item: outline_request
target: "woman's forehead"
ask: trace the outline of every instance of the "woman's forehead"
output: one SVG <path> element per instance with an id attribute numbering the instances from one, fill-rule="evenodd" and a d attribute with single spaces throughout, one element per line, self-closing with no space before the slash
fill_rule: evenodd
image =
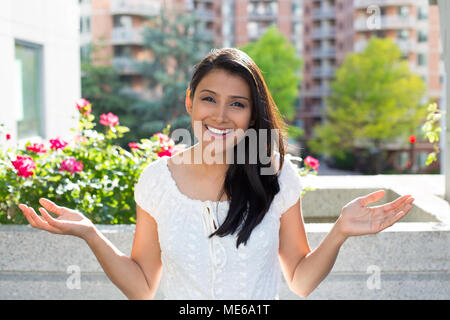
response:
<path id="1" fill-rule="evenodd" d="M 244 96 L 250 98 L 251 96 L 251 91 L 249 86 L 245 79 L 238 75 L 228 72 L 218 69 L 220 70 L 212 70 L 202 78 L 198 85 L 196 89 L 197 92 L 200 92 L 205 89 L 213 91 L 219 95 L 224 96 Z"/>

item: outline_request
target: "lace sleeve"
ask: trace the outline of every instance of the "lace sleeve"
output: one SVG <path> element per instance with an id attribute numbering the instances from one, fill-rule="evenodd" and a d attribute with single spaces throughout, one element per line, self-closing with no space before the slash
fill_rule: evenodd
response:
<path id="1" fill-rule="evenodd" d="M 134 197 L 137 204 L 148 213 L 152 215 L 156 220 L 155 213 L 156 215 L 155 205 L 154 192 L 151 191 L 154 190 L 153 182 L 157 179 L 155 175 L 159 172 L 153 167 L 155 167 L 154 163 L 150 163 L 142 172 L 134 188 Z"/>
<path id="2" fill-rule="evenodd" d="M 298 172 L 299 168 L 293 163 L 288 155 L 284 157 L 284 163 L 279 174 L 278 180 L 280 185 L 280 191 L 279 204 L 278 209 L 280 217 L 291 207 L 297 202 L 301 195 L 301 191 L 303 190 L 303 186 L 301 180 L 301 178 Z"/>

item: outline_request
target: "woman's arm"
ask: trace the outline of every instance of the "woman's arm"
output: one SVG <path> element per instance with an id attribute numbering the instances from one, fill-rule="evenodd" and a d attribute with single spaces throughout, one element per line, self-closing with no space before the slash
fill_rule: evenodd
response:
<path id="1" fill-rule="evenodd" d="M 346 238 L 339 230 L 337 222 L 317 248 L 301 258 L 296 267 L 292 279 L 291 290 L 301 297 L 304 298 L 310 294 L 325 278 L 329 273 L 334 265 L 341 245 L 345 242 Z"/>
<path id="2" fill-rule="evenodd" d="M 280 246 L 279 251 L 284 274 L 291 290 L 299 296 L 304 298 L 312 292 L 330 272 L 336 260 L 340 248 L 348 237 L 369 234 L 377 233 L 390 226 L 403 217 L 411 208 L 411 203 L 415 200 L 408 195 L 403 196 L 390 203 L 374 207 L 366 207 L 367 204 L 380 200 L 385 192 L 381 190 L 353 200 L 342 209 L 341 214 L 328 234 L 316 249 L 311 251 L 307 242 L 301 210 L 301 199 L 283 214 L 280 220 Z"/>
<path id="3" fill-rule="evenodd" d="M 128 257 L 116 248 L 95 226 L 92 222 L 77 211 L 61 207 L 46 199 L 41 199 L 40 203 L 45 208 L 39 208 L 42 216 L 38 216 L 33 209 L 22 204 L 18 205 L 30 223 L 33 227 L 57 234 L 73 235 L 85 240 L 96 257 L 107 276 L 129 299 L 153 299 L 160 274 L 161 262 L 157 257 L 160 252 L 159 245 L 154 243 L 157 239 L 155 223 L 148 213 L 137 207 L 137 216 L 136 229 L 132 257 Z M 58 215 L 57 219 L 50 216 L 45 209 Z M 141 269 L 141 265 L 145 265 L 146 270 Z M 141 249 L 147 247 L 147 251 Z"/>

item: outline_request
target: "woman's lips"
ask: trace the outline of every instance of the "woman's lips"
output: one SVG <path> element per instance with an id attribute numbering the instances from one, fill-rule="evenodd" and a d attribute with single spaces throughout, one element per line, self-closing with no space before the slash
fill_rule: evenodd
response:
<path id="1" fill-rule="evenodd" d="M 214 133 L 208 129 L 207 125 L 205 125 L 206 133 L 210 136 L 215 138 L 216 139 L 224 139 L 229 136 L 229 135 L 233 133 L 233 130 L 226 134 L 218 134 Z M 212 126 L 212 128 L 216 128 L 214 127 Z"/>

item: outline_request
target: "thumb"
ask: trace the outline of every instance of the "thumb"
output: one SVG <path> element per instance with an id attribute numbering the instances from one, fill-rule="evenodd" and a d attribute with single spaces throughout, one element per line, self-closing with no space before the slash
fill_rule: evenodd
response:
<path id="1" fill-rule="evenodd" d="M 385 191 L 383 190 L 379 190 L 375 192 L 374 192 L 360 198 L 360 203 L 364 206 L 368 205 L 370 203 L 375 202 L 383 198 L 385 194 Z"/>

